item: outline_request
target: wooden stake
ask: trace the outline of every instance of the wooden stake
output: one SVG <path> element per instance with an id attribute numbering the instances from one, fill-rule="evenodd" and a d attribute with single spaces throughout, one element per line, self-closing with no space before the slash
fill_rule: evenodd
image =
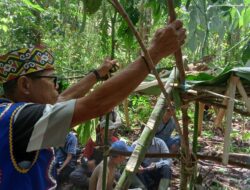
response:
<path id="1" fill-rule="evenodd" d="M 127 127 L 131 128 L 130 127 L 129 117 L 128 102 L 128 98 L 126 98 L 123 103 L 124 111 L 126 126 Z"/>
<path id="2" fill-rule="evenodd" d="M 222 128 L 221 125 L 222 120 L 225 114 L 225 109 L 220 108 L 214 123 L 215 127 L 219 127 Z M 223 103 L 222 101 L 222 105 L 227 105 L 228 103 L 229 98 L 228 100 L 228 98 L 224 98 Z M 228 97 L 229 91 L 229 85 L 226 91 L 225 96 Z"/>
<path id="3" fill-rule="evenodd" d="M 204 110 L 205 104 L 200 102 L 199 101 L 199 106 L 198 121 L 198 135 L 201 136 L 202 128 L 202 124 L 203 120 Z"/>
<path id="4" fill-rule="evenodd" d="M 232 75 L 230 78 L 229 87 L 229 92 L 228 96 L 232 98 L 228 100 L 228 104 L 226 112 L 226 124 L 225 129 L 224 144 L 222 160 L 223 164 L 226 165 L 228 164 L 229 156 L 230 147 L 231 141 L 230 135 L 232 126 L 232 119 L 234 107 L 234 100 L 236 88 L 236 85 L 239 80 L 239 78 Z"/>
<path id="5" fill-rule="evenodd" d="M 241 95 L 243 99 L 243 100 L 246 104 L 247 109 L 250 114 L 250 104 L 249 99 L 245 90 L 240 80 L 239 80 L 237 84 L 237 88 L 239 91 L 239 92 Z"/>

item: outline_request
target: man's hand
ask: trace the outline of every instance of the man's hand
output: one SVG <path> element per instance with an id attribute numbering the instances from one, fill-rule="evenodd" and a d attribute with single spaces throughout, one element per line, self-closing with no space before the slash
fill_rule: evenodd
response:
<path id="1" fill-rule="evenodd" d="M 156 163 L 152 162 L 154 163 L 152 163 L 147 167 L 145 167 L 139 166 L 138 171 L 138 173 L 143 173 L 144 171 L 148 171 L 152 170 L 156 168 Z"/>
<path id="2" fill-rule="evenodd" d="M 57 174 L 58 176 L 61 172 L 63 168 L 59 168 L 58 170 L 57 168 Z"/>
<path id="3" fill-rule="evenodd" d="M 106 78 L 111 71 L 114 71 L 115 68 L 116 70 L 120 67 L 119 66 L 116 60 L 111 60 L 110 58 L 106 58 L 103 62 L 103 63 L 97 70 L 97 71 L 99 74 L 101 78 Z"/>
<path id="4" fill-rule="evenodd" d="M 156 168 L 156 163 L 152 162 L 146 169 L 148 170 L 152 170 Z"/>
<path id="5" fill-rule="evenodd" d="M 139 166 L 138 171 L 138 173 L 143 173 L 145 170 L 145 168 L 141 166 Z"/>
<path id="6" fill-rule="evenodd" d="M 175 20 L 164 28 L 157 30 L 149 48 L 150 49 L 148 49 L 153 61 L 157 63 L 159 60 L 175 52 L 184 44 L 186 37 L 186 31 L 183 27 L 183 25 L 181 21 L 177 20 Z"/>

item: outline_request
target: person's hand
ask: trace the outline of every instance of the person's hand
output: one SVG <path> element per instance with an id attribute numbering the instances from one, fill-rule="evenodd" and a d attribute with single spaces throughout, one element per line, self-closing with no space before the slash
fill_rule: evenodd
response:
<path id="1" fill-rule="evenodd" d="M 143 173 L 145 170 L 145 168 L 141 166 L 139 166 L 138 171 L 138 173 Z"/>
<path id="2" fill-rule="evenodd" d="M 184 44 L 186 37 L 186 31 L 183 27 L 183 25 L 181 21 L 177 20 L 175 20 L 164 28 L 157 30 L 149 48 L 149 52 L 153 61 L 157 62 L 164 57 L 165 57 L 175 52 Z"/>
<path id="3" fill-rule="evenodd" d="M 113 72 L 119 68 L 119 66 L 116 60 L 111 60 L 110 58 L 106 58 L 103 62 L 103 63 L 97 70 L 101 78 L 107 78 L 108 74 L 111 72 Z"/>
<path id="4" fill-rule="evenodd" d="M 95 160 L 89 160 L 87 163 L 88 168 L 90 171 L 94 171 L 95 167 L 96 167 Z"/>
<path id="5" fill-rule="evenodd" d="M 156 168 L 156 162 L 155 164 L 154 162 L 150 164 L 146 169 L 148 170 L 152 170 Z"/>
<path id="6" fill-rule="evenodd" d="M 58 168 L 60 169 L 57 169 L 57 175 L 59 175 L 62 170 L 62 168 Z"/>

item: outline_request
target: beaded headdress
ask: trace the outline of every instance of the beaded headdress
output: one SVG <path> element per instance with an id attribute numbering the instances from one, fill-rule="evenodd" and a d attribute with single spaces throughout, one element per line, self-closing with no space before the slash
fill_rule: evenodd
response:
<path id="1" fill-rule="evenodd" d="M 28 74 L 35 72 L 49 69 L 53 69 L 54 60 L 53 56 L 49 50 L 42 46 L 34 46 L 36 47 L 28 48 L 23 48 L 12 51 L 4 55 L 0 56 L 0 83 L 4 83 L 8 81 L 12 80 L 20 76 Z"/>

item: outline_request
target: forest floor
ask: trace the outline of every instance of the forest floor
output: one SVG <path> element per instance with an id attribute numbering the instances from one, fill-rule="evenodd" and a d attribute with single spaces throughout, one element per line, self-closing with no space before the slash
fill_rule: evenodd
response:
<path id="1" fill-rule="evenodd" d="M 196 189 L 217 190 L 250 190 L 250 170 L 248 169 L 238 167 L 229 165 L 227 166 L 212 161 L 204 160 L 198 160 L 198 184 L 202 184 Z M 202 135 L 198 139 L 199 148 L 198 152 L 203 155 L 217 156 L 223 152 L 224 136 L 222 130 L 213 127 L 213 121 L 207 121 L 203 123 L 203 128 Z M 250 156 L 250 140 L 243 140 L 247 134 L 250 134 L 250 124 L 247 120 L 239 119 L 238 120 L 234 119 L 233 122 L 233 127 L 231 135 L 232 138 L 230 151 L 236 154 L 241 154 Z M 180 183 L 180 164 L 179 160 L 175 160 L 173 168 L 173 176 L 172 185 L 171 189 L 175 190 L 179 189 Z M 250 160 L 248 160 L 248 164 L 250 164 Z"/>

